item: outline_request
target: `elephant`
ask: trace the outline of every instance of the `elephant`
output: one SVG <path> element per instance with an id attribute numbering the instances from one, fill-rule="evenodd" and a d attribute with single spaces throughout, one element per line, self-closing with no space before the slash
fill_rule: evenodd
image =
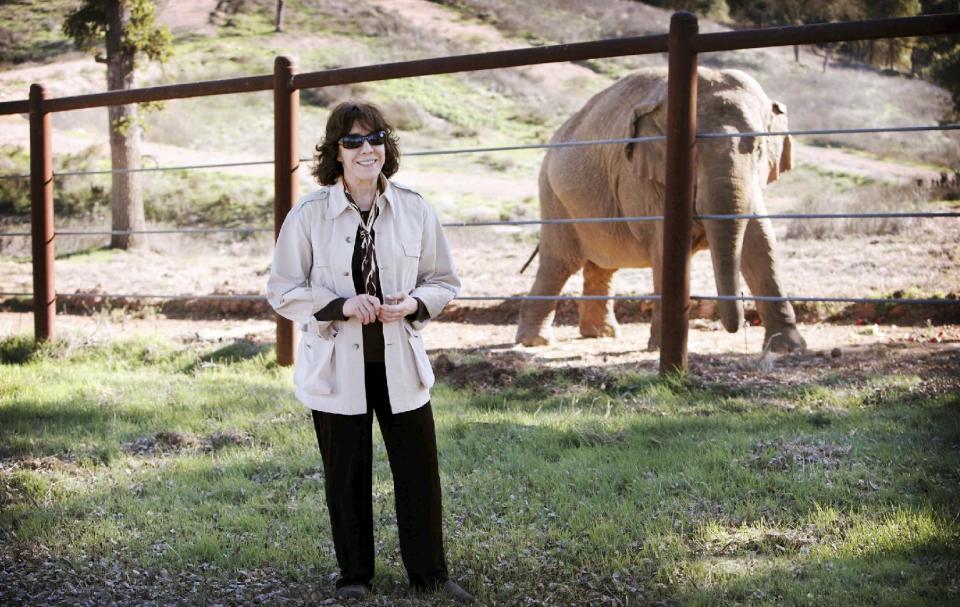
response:
<path id="1" fill-rule="evenodd" d="M 539 174 L 541 217 L 563 219 L 663 215 L 666 149 L 664 140 L 613 144 L 549 148 Z M 652 267 L 655 294 L 661 292 L 663 221 L 606 223 L 554 223 L 541 225 L 539 242 L 540 264 L 530 295 L 558 295 L 569 277 L 583 268 L 584 295 L 608 296 L 615 270 L 626 267 Z M 790 135 L 698 139 L 695 173 L 695 214 L 767 214 L 761 189 L 792 167 Z M 667 72 L 662 67 L 637 71 L 595 95 L 553 135 L 551 142 L 633 138 L 666 134 Z M 782 296 L 772 222 L 762 219 L 694 220 L 691 251 L 710 249 L 718 295 L 740 295 L 740 273 L 754 295 Z M 787 130 L 786 104 L 771 100 L 753 78 L 742 71 L 699 68 L 697 83 L 697 132 L 782 132 Z M 786 301 L 758 301 L 757 308 L 765 329 L 764 349 L 777 352 L 805 351 L 806 343 L 798 331 L 793 307 Z M 525 300 L 521 307 L 516 342 L 530 347 L 551 342 L 556 300 Z M 620 336 L 611 299 L 579 301 L 579 330 L 583 337 Z M 725 300 L 717 302 L 723 328 L 734 334 L 744 323 L 743 301 Z M 660 302 L 655 302 L 648 347 L 651 351 L 660 348 Z"/>

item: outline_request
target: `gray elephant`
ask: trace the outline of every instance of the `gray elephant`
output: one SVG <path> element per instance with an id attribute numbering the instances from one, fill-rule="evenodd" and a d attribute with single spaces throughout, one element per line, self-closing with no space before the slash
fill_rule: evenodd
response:
<path id="1" fill-rule="evenodd" d="M 542 218 L 573 218 L 663 215 L 666 147 L 664 141 L 549 149 L 544 159 L 539 179 Z M 584 295 L 609 295 L 615 270 L 625 267 L 652 267 L 655 293 L 661 292 L 662 221 L 622 223 L 543 224 L 540 236 L 540 265 L 530 295 L 558 295 L 570 276 L 583 268 Z M 789 136 L 745 137 L 702 139 L 698 141 L 695 205 L 696 214 L 766 214 L 762 188 L 791 167 L 791 142 Z M 621 80 L 593 97 L 555 133 L 552 142 L 665 135 L 667 76 L 665 69 L 645 69 Z M 718 294 L 739 296 L 741 272 L 754 295 L 782 296 L 776 258 L 774 233 L 770 219 L 694 221 L 693 251 L 710 248 Z M 700 68 L 698 83 L 698 132 L 778 132 L 787 130 L 786 107 L 781 103 L 770 100 L 754 79 L 741 71 Z M 806 345 L 796 326 L 794 311 L 789 302 L 757 302 L 758 311 L 765 328 L 764 346 L 778 352 L 804 350 Z M 549 344 L 555 301 L 525 301 L 521 309 L 516 341 L 525 345 Z M 613 311 L 613 301 L 580 301 L 580 332 L 585 337 L 616 336 L 620 333 Z M 744 322 L 742 301 L 721 301 L 718 305 L 723 326 L 730 332 L 736 332 Z M 660 304 L 655 303 L 648 348 L 660 347 Z"/>

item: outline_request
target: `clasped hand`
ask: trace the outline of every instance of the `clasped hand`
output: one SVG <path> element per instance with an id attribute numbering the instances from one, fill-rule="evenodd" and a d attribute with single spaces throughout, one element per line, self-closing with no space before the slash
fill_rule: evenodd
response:
<path id="1" fill-rule="evenodd" d="M 404 293 L 399 293 L 392 296 L 400 299 L 400 302 L 394 305 L 381 304 L 377 297 L 363 294 L 347 299 L 343 306 L 343 315 L 349 317 L 354 317 L 360 320 L 362 324 L 368 324 L 378 320 L 383 323 L 393 322 L 401 319 L 417 310 L 417 300 Z"/>

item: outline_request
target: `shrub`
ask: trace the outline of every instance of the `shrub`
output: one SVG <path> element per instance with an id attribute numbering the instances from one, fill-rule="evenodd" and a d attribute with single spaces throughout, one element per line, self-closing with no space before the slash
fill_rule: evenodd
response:
<path id="1" fill-rule="evenodd" d="M 919 209 L 929 198 L 928 192 L 915 186 L 895 186 L 887 184 L 861 185 L 846 191 L 806 194 L 797 212 L 808 213 L 856 213 L 879 212 L 906 212 Z M 788 222 L 785 239 L 817 239 L 842 238 L 846 236 L 866 236 L 904 234 L 908 233 L 918 226 L 919 220 L 913 217 L 895 217 L 891 218 L 809 219 L 793 219 Z"/>

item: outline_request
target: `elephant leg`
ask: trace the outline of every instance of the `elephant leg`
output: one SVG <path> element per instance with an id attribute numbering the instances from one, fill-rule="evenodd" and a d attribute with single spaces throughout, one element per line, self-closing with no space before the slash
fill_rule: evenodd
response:
<path id="1" fill-rule="evenodd" d="M 579 302 L 579 324 L 580 332 L 583 337 L 619 337 L 620 329 L 615 317 L 613 300 L 590 300 Z M 610 294 L 612 278 L 617 269 L 603 268 L 588 260 L 583 267 L 584 295 L 606 296 Z"/>
<path id="2" fill-rule="evenodd" d="M 779 297 L 783 295 L 778 276 L 778 271 L 774 248 L 775 240 L 772 224 L 769 219 L 751 219 L 748 224 L 744 239 L 744 249 L 741 262 L 741 271 L 752 293 L 756 295 Z M 805 351 L 806 343 L 796 327 L 796 319 L 792 305 L 787 301 L 772 302 L 762 301 L 756 303 L 759 314 L 765 328 L 764 348 L 776 352 Z"/>
<path id="3" fill-rule="evenodd" d="M 651 269 L 654 287 L 654 295 L 662 295 L 662 245 L 656 237 L 650 248 Z M 661 343 L 661 313 L 662 307 L 660 298 L 653 301 L 653 307 L 650 328 L 650 335 L 647 346 L 647 351 L 655 351 L 660 349 Z"/>
<path id="4" fill-rule="evenodd" d="M 536 277 L 530 295 L 537 296 L 558 296 L 569 278 L 582 267 L 584 260 L 572 254 L 570 250 L 578 250 L 572 228 L 568 225 L 558 224 L 544 225 L 541 232 L 540 261 Z M 557 300 L 527 300 L 522 303 L 515 342 L 528 346 L 547 345 L 552 339 L 552 326 Z"/>

